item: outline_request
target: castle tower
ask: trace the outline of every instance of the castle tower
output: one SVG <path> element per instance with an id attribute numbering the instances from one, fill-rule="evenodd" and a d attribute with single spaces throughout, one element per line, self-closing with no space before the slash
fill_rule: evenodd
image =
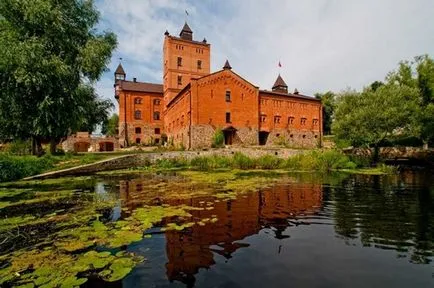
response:
<path id="1" fill-rule="evenodd" d="M 288 87 L 284 80 L 283 79 L 280 74 L 279 74 L 272 88 L 272 91 L 277 92 L 288 93 Z"/>
<path id="2" fill-rule="evenodd" d="M 211 45 L 207 43 L 206 38 L 201 41 L 197 41 L 193 40 L 193 33 L 187 23 L 185 23 L 178 37 L 170 35 L 168 31 L 165 32 L 165 36 L 163 50 L 163 73 L 164 107 L 187 85 L 189 84 L 192 78 L 198 78 L 210 74 L 210 51 Z"/>

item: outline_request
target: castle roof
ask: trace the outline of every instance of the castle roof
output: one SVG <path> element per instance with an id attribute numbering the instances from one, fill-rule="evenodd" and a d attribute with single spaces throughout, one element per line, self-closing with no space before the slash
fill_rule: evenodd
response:
<path id="1" fill-rule="evenodd" d="M 161 84 L 151 83 L 141 82 L 125 81 L 121 81 L 120 87 L 122 90 L 140 92 L 156 93 L 163 94 L 163 85 Z"/>
<path id="2" fill-rule="evenodd" d="M 317 102 L 321 102 L 321 100 L 310 96 L 299 94 L 289 93 L 276 91 L 260 90 L 259 89 L 259 94 L 268 94 L 268 96 L 279 96 L 291 98 L 295 98 L 309 100 Z"/>
<path id="3" fill-rule="evenodd" d="M 283 79 L 280 74 L 279 74 L 272 88 L 273 89 L 277 88 L 286 87 L 286 88 L 288 87 L 284 80 Z"/>
<path id="4" fill-rule="evenodd" d="M 225 65 L 224 63 L 223 69 L 232 69 L 231 65 L 230 65 L 228 60 L 226 60 Z"/>
<path id="5" fill-rule="evenodd" d="M 184 32 L 193 33 L 193 32 L 187 23 L 186 21 L 181 31 L 181 33 Z"/>
<path id="6" fill-rule="evenodd" d="M 120 62 L 119 64 L 116 70 L 115 69 L 115 74 L 121 74 L 125 75 L 126 74 L 124 70 L 122 65 L 121 64 Z"/>

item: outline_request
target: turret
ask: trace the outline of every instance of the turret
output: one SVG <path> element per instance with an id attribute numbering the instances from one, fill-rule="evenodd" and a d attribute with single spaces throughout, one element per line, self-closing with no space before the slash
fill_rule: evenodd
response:
<path id="1" fill-rule="evenodd" d="M 289 93 L 288 92 L 288 87 L 284 80 L 282 78 L 280 74 L 279 74 L 272 88 L 272 91 L 277 92 Z"/>

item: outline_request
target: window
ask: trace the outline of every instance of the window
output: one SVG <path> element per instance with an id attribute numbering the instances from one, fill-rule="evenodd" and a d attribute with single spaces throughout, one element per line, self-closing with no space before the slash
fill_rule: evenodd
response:
<path id="1" fill-rule="evenodd" d="M 318 119 L 313 119 L 313 122 L 312 122 L 314 126 L 318 125 Z"/>
<path id="2" fill-rule="evenodd" d="M 135 116 L 134 116 L 136 120 L 138 120 L 142 118 L 141 111 L 140 110 L 136 110 L 135 112 Z"/>
<path id="3" fill-rule="evenodd" d="M 136 127 L 135 129 L 135 133 L 137 134 L 141 134 L 141 128 L 140 127 Z"/>
<path id="4" fill-rule="evenodd" d="M 231 113 L 230 112 L 226 112 L 226 123 L 231 123 Z"/>
<path id="5" fill-rule="evenodd" d="M 182 59 L 183 58 L 179 57 L 177 59 L 177 65 L 178 67 L 182 66 Z"/>
<path id="6" fill-rule="evenodd" d="M 136 144 L 140 144 L 141 143 L 141 139 L 140 138 L 136 138 Z"/>
<path id="7" fill-rule="evenodd" d="M 201 60 L 197 60 L 197 68 L 198 70 L 202 69 L 202 61 Z"/>
<path id="8" fill-rule="evenodd" d="M 156 135 L 159 135 L 161 131 L 160 132 L 160 128 L 155 128 L 154 132 L 155 132 Z"/>
<path id="9" fill-rule="evenodd" d="M 301 118 L 301 125 L 305 125 L 306 124 L 306 120 L 308 119 L 305 118 Z"/>
<path id="10" fill-rule="evenodd" d="M 142 99 L 140 98 L 135 98 L 134 101 L 135 104 L 141 104 L 142 103 Z"/>
<path id="11" fill-rule="evenodd" d="M 279 124 L 280 122 L 280 118 L 282 117 L 278 116 L 275 116 L 274 118 L 274 122 L 275 124 Z"/>
<path id="12" fill-rule="evenodd" d="M 160 100 L 158 99 L 154 99 L 153 101 L 154 105 L 160 105 Z"/>
<path id="13" fill-rule="evenodd" d="M 158 138 L 155 139 L 155 144 L 159 145 L 158 144 L 160 143 L 160 139 Z"/>
<path id="14" fill-rule="evenodd" d="M 225 97 L 226 101 L 227 102 L 231 102 L 231 92 L 227 90 L 226 93 Z"/>
<path id="15" fill-rule="evenodd" d="M 291 125 L 294 123 L 294 117 L 288 117 L 288 124 Z"/>
<path id="16" fill-rule="evenodd" d="M 160 112 L 154 112 L 153 115 L 153 119 L 156 120 L 160 120 Z"/>
<path id="17" fill-rule="evenodd" d="M 260 122 L 262 122 L 262 123 L 266 122 L 266 115 L 261 115 L 260 118 Z"/>
<path id="18" fill-rule="evenodd" d="M 178 81 L 178 85 L 182 85 L 182 76 L 180 75 L 179 74 L 177 79 Z"/>

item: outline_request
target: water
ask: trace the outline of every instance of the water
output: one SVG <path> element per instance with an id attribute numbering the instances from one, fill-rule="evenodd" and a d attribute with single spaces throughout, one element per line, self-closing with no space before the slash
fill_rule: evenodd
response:
<path id="1" fill-rule="evenodd" d="M 342 175 L 322 176 L 302 174 L 296 174 L 274 177 L 274 183 L 252 192 L 231 195 L 230 199 L 216 198 L 216 185 L 202 183 L 190 184 L 182 176 L 134 176 L 100 179 L 94 183 L 90 192 L 109 198 L 114 195 L 117 200 L 111 209 L 102 214 L 109 222 L 127 218 L 136 209 L 146 204 L 177 206 L 183 204 L 202 209 L 190 211 L 195 222 L 206 219 L 204 225 L 195 225 L 180 231 L 161 231 L 167 220 L 144 232 L 153 236 L 128 245 L 126 251 L 145 257 L 146 261 L 137 265 L 131 273 L 121 281 L 109 283 L 92 276 L 83 287 L 434 287 L 434 176 L 426 171 L 406 171 L 394 176 Z"/>

